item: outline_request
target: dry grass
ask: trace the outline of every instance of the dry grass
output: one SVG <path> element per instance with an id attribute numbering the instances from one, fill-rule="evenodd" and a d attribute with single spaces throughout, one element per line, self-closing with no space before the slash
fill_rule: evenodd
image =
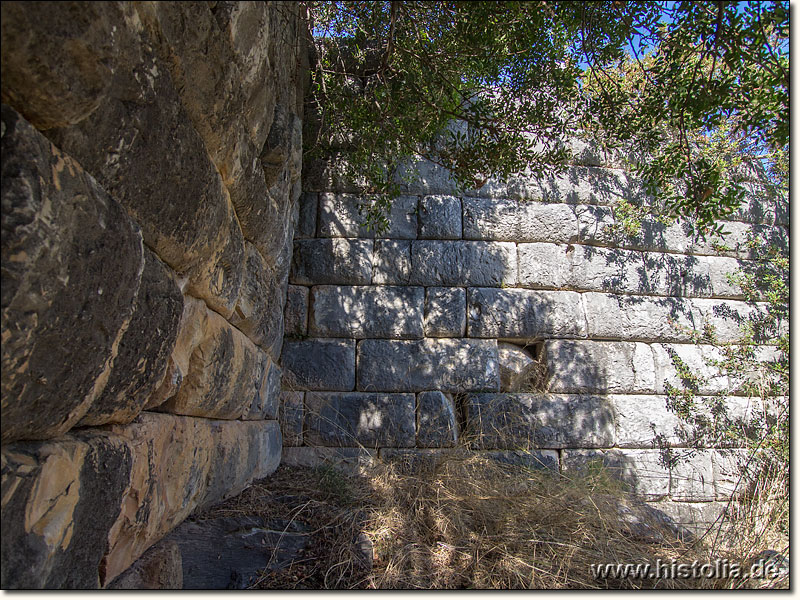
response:
<path id="1" fill-rule="evenodd" d="M 679 589 L 749 587 L 788 587 L 788 576 L 777 579 L 595 579 L 589 567 L 594 563 L 712 562 L 720 557 L 747 565 L 764 548 L 775 548 L 788 555 L 788 506 L 774 481 L 764 478 L 753 493 L 755 502 L 729 508 L 734 521 L 720 522 L 700 540 L 681 540 L 672 525 L 658 519 L 601 468 L 575 479 L 498 463 L 478 456 L 461 455 L 410 472 L 399 463 L 383 464 L 348 476 L 328 466 L 315 469 L 281 467 L 276 474 L 205 514 L 212 517 L 246 513 L 295 520 L 311 529 L 310 544 L 289 568 L 276 572 L 265 572 L 254 587 L 265 589 L 465 589 L 569 589 L 640 588 Z M 368 565 L 356 542 L 365 535 L 373 543 L 372 565 Z"/>

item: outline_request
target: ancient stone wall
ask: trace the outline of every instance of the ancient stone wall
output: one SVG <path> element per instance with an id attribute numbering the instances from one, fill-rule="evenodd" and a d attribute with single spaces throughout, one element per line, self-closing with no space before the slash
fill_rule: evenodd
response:
<path id="1" fill-rule="evenodd" d="M 736 477 L 737 454 L 710 448 L 670 469 L 660 465 L 656 434 L 680 446 L 679 419 L 666 408 L 665 384 L 679 385 L 672 353 L 711 377 L 699 393 L 713 395 L 731 382 L 714 374 L 702 359 L 718 351 L 691 343 L 692 330 L 713 324 L 721 341 L 735 341 L 740 332 L 732 314 L 743 316 L 764 306 L 750 306 L 727 276 L 748 262 L 747 232 L 758 231 L 787 249 L 787 205 L 770 201 L 762 187 L 752 183 L 746 206 L 725 223 L 727 249 L 691 234 L 684 226 L 645 222 L 639 235 L 626 237 L 616 223 L 612 205 L 644 194 L 618 161 L 575 141 L 576 161 L 565 174 L 492 183 L 462 195 L 440 170 L 421 162 L 419 176 L 392 205 L 388 231 L 378 236 L 364 228 L 359 206 L 367 200 L 325 165 L 308 165 L 305 171 L 288 290 L 281 421 L 284 438 L 284 464 L 311 465 L 328 459 L 352 464 L 399 458 L 415 465 L 465 451 L 483 452 L 494 458 L 569 474 L 599 460 L 636 492 L 684 524 L 696 526 L 714 520 L 730 495 Z M 733 416 L 755 409 L 752 398 L 736 397 L 728 403 Z"/>
<path id="2" fill-rule="evenodd" d="M 195 510 L 240 492 L 251 480 L 270 474 L 279 464 L 282 442 L 277 420 L 284 304 L 292 242 L 291 216 L 300 192 L 302 98 L 307 64 L 299 4 L 290 2 L 62 2 L 58 3 L 4 2 L 2 12 L 2 588 L 89 588 L 106 586 L 147 549 Z"/>

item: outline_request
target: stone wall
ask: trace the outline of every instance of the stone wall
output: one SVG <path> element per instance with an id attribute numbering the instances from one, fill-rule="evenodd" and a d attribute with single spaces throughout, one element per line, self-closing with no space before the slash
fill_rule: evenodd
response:
<path id="1" fill-rule="evenodd" d="M 292 243 L 291 217 L 300 193 L 301 121 L 306 55 L 299 4 L 290 2 L 71 2 L 55 3 L 3 2 L 2 9 L 2 588 L 102 588 L 193 511 L 236 494 L 252 480 L 272 473 L 279 463 L 282 443 L 277 420 L 284 305 Z"/>
<path id="2" fill-rule="evenodd" d="M 703 359 L 717 350 L 691 344 L 691 331 L 713 324 L 721 341 L 736 341 L 739 331 L 733 316 L 764 309 L 744 302 L 741 290 L 726 277 L 750 260 L 747 232 L 758 231 L 788 249 L 787 205 L 770 201 L 760 185 L 750 184 L 747 205 L 725 224 L 727 249 L 692 235 L 684 226 L 646 223 L 638 237 L 624 236 L 616 225 L 612 205 L 644 194 L 615 159 L 574 141 L 575 163 L 563 174 L 490 183 L 461 195 L 448 177 L 428 163 L 419 163 L 420 174 L 393 203 L 387 232 L 378 236 L 362 227 L 359 206 L 367 199 L 334 175 L 328 164 L 306 166 L 288 288 L 281 420 L 286 464 L 311 465 L 328 459 L 355 465 L 398 458 L 417 464 L 464 451 L 482 452 L 497 459 L 569 474 L 599 460 L 638 493 L 684 524 L 699 525 L 714 519 L 731 493 L 737 455 L 711 448 L 669 470 L 660 464 L 656 433 L 679 447 L 678 418 L 666 408 L 665 383 L 679 384 L 672 354 L 713 376 Z M 754 409 L 752 399 L 736 396 L 728 406 L 734 415 Z M 732 382 L 712 376 L 699 392 L 710 396 Z"/>

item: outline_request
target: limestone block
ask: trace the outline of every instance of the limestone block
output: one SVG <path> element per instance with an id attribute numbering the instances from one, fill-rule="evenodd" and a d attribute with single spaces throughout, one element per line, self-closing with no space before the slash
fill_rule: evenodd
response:
<path id="1" fill-rule="evenodd" d="M 751 457 L 746 449 L 737 448 L 714 450 L 711 454 L 711 458 L 713 474 L 714 495 L 716 500 L 726 501 L 733 497 L 737 498 L 746 494 L 756 479 L 758 459 Z"/>
<path id="2" fill-rule="evenodd" d="M 727 502 L 676 502 L 669 500 L 662 500 L 648 504 L 672 518 L 677 525 L 697 535 L 701 535 L 726 512 Z"/>
<path id="3" fill-rule="evenodd" d="M 187 306 L 173 357 L 183 376 L 181 385 L 176 395 L 159 406 L 158 411 L 178 414 L 227 419 L 237 419 L 250 410 L 255 398 L 261 390 L 268 357 L 240 332 L 216 313 L 196 304 L 196 300 L 190 302 L 187 297 Z"/>
<path id="4" fill-rule="evenodd" d="M 416 446 L 421 447 L 450 447 L 455 445 L 458 440 L 458 419 L 453 401 L 440 391 L 421 392 L 417 396 L 417 403 Z"/>
<path id="5" fill-rule="evenodd" d="M 479 455 L 499 463 L 534 470 L 546 470 L 558 473 L 560 464 L 558 451 L 554 450 L 506 450 L 504 451 L 490 451 L 480 452 Z"/>
<path id="6" fill-rule="evenodd" d="M 376 286 L 314 286 L 311 290 L 311 298 L 309 320 L 309 333 L 315 337 L 345 337 L 359 339 L 368 338 L 421 338 L 423 334 L 424 287 Z"/>
<path id="7" fill-rule="evenodd" d="M 182 559 L 179 546 L 172 540 L 166 539 L 152 546 L 123 573 L 108 585 L 106 589 L 123 590 L 162 589 L 183 589 L 183 582 Z"/>
<path id="8" fill-rule="evenodd" d="M 702 450 L 692 453 L 689 457 L 680 460 L 671 468 L 670 479 L 670 495 L 673 500 L 680 501 L 711 501 L 715 499 L 714 476 L 712 461 L 713 450 Z"/>
<path id="9" fill-rule="evenodd" d="M 407 163 L 398 165 L 396 179 L 404 193 L 419 195 L 445 195 L 458 193 L 458 185 L 447 169 L 424 159 L 418 158 L 407 161 Z"/>
<path id="10" fill-rule="evenodd" d="M 414 449 L 392 448 L 381 448 L 380 453 L 381 460 L 391 463 L 403 472 L 412 473 L 429 470 L 446 461 L 464 461 L 474 457 L 524 469 L 539 470 L 543 469 L 558 472 L 559 468 L 559 458 L 558 451 L 548 450 L 535 450 L 473 451 L 467 452 L 459 448 L 420 448 Z M 479 469 L 482 463 L 478 462 L 474 466 Z"/>
<path id="11" fill-rule="evenodd" d="M 732 300 L 702 299 L 694 299 L 690 301 L 694 312 L 699 315 L 698 319 L 705 325 L 712 326 L 717 340 L 722 343 L 734 343 L 740 341 L 743 337 L 742 328 L 744 324 L 767 314 L 769 304 L 760 302 L 753 304 L 747 302 Z"/>
<path id="12" fill-rule="evenodd" d="M 323 465 L 329 466 L 347 473 L 358 473 L 373 466 L 377 458 L 377 451 L 363 448 L 304 447 L 290 447 L 283 449 L 282 464 L 291 467 L 317 467 Z"/>
<path id="13" fill-rule="evenodd" d="M 411 274 L 411 242 L 406 240 L 375 240 L 373 259 L 372 284 L 398 285 L 408 285 Z"/>
<path id="14" fill-rule="evenodd" d="M 419 239 L 460 239 L 462 232 L 462 217 L 461 202 L 459 198 L 452 196 L 425 196 L 420 199 L 418 212 L 419 234 Z"/>
<path id="15" fill-rule="evenodd" d="M 75 125 L 47 130 L 48 136 L 57 146 L 77 160 L 122 205 L 141 228 L 144 241 L 159 257 L 180 274 L 188 273 L 190 281 L 208 302 L 227 306 L 235 296 L 241 281 L 241 261 L 225 262 L 239 257 L 235 223 L 225 187 L 200 137 L 183 107 L 170 74 L 146 44 L 136 44 L 115 71 L 114 81 L 105 99 L 92 114 Z M 116 24 L 121 35 L 125 35 L 128 25 L 122 22 Z M 212 285 L 224 292 L 220 298 L 213 294 Z"/>
<path id="16" fill-rule="evenodd" d="M 287 340 L 284 344 L 281 362 L 284 372 L 284 387 L 288 390 L 349 391 L 355 389 L 355 340 L 311 339 L 299 341 Z"/>
<path id="17" fill-rule="evenodd" d="M 580 294 L 573 292 L 526 290 L 520 289 L 470 288 L 468 296 L 468 325 L 467 332 L 470 337 L 495 338 L 522 340 L 540 339 L 544 337 L 577 337 L 586 335 L 586 323 Z"/>
<path id="18" fill-rule="evenodd" d="M 413 285 L 438 286 L 489 286 L 512 285 L 517 281 L 516 246 L 509 242 L 453 241 L 421 240 L 411 243 L 411 274 L 409 283 Z"/>
<path id="19" fill-rule="evenodd" d="M 752 269 L 755 265 L 752 263 L 728 257 L 717 257 L 697 257 L 699 262 L 705 265 L 709 276 L 712 295 L 716 297 L 739 298 L 743 298 L 743 294 L 741 288 L 738 284 L 731 282 L 730 276 L 735 274 L 742 270 Z"/>
<path id="20" fill-rule="evenodd" d="M 519 202 L 515 200 L 500 200 L 464 197 L 462 201 L 463 207 L 463 238 L 470 240 L 491 240 L 521 242 L 574 242 L 578 236 L 577 220 L 572 207 L 562 204 L 546 204 L 534 202 Z"/>
<path id="21" fill-rule="evenodd" d="M 685 444 L 686 427 L 675 414 L 666 407 L 667 396 L 653 395 L 613 395 L 608 398 L 614 406 L 617 446 L 624 448 L 654 448 L 656 434 L 663 436 L 664 441 L 673 446 L 679 446 Z"/>
<path id="22" fill-rule="evenodd" d="M 647 344 L 636 342 L 613 342 L 557 340 L 545 343 L 544 356 L 549 378 L 549 388 L 550 392 L 571 393 L 651 393 L 655 388 L 658 378 L 654 363 L 653 353 Z"/>
<path id="23" fill-rule="evenodd" d="M 464 335 L 466 328 L 466 291 L 462 288 L 427 287 L 425 291 L 424 324 L 424 332 L 426 337 L 460 337 Z"/>
<path id="24" fill-rule="evenodd" d="M 490 340 L 443 339 L 426 339 L 417 341 L 383 340 L 364 340 L 358 343 L 358 359 L 357 363 L 358 389 L 362 391 L 412 392 L 436 389 L 449 392 L 466 391 L 495 391 L 499 389 L 499 372 L 496 341 Z"/>
<path id="25" fill-rule="evenodd" d="M 2 441 L 51 438 L 67 431 L 81 419 L 106 386 L 123 336 L 131 321 L 144 263 L 141 233 L 122 208 L 73 159 L 58 150 L 8 106 L 2 106 L 2 416 Z"/>
<path id="26" fill-rule="evenodd" d="M 4 445 L 2 451 L 2 523 L 2 589 L 88 589 L 100 587 L 103 583 L 100 567 L 109 548 L 109 532 L 118 520 L 121 504 L 127 493 L 133 458 L 130 448 L 117 436 L 94 432 L 81 437 L 64 436 L 43 442 L 20 442 Z"/>
<path id="27" fill-rule="evenodd" d="M 682 384 L 675 365 L 676 361 L 687 366 L 691 372 L 700 378 L 698 389 L 699 394 L 714 394 L 725 390 L 731 387 L 731 382 L 727 374 L 721 372 L 708 362 L 722 360 L 722 354 L 717 347 L 706 345 L 679 344 L 652 344 L 655 371 L 654 392 L 661 394 L 666 393 L 667 384 L 682 389 Z"/>
<path id="28" fill-rule="evenodd" d="M 304 402 L 304 392 L 300 392 L 282 391 L 280 397 L 280 403 L 279 420 L 281 428 L 284 446 L 303 446 Z"/>
<path id="29" fill-rule="evenodd" d="M 271 360 L 261 362 L 261 372 L 256 371 L 255 385 L 256 391 L 251 400 L 249 406 L 246 405 L 241 418 L 245 420 L 266 420 L 277 419 L 279 412 L 279 405 L 281 390 L 281 368 Z"/>
<path id="30" fill-rule="evenodd" d="M 561 457 L 563 474 L 590 472 L 603 467 L 608 474 L 624 483 L 630 491 L 647 500 L 658 500 L 667 496 L 670 488 L 670 471 L 660 464 L 660 455 L 658 450 L 564 450 Z"/>
<path id="31" fill-rule="evenodd" d="M 277 468 L 281 452 L 281 437 L 277 422 L 219 421 L 144 412 L 130 425 L 111 427 L 112 432 L 123 438 L 133 457 L 129 481 L 125 490 L 118 518 L 107 534 L 109 549 L 104 559 L 104 584 L 119 575 L 149 547 L 176 526 L 198 507 L 209 506 L 241 492 L 252 480 L 265 477 Z"/>
<path id="32" fill-rule="evenodd" d="M 41 4 L 30 5 L 7 3 L 2 5 L 2 102 L 7 103 L 22 111 L 28 121 L 41 130 L 75 124 L 89 116 L 103 101 L 111 86 L 114 74 L 124 61 L 128 40 L 123 31 L 113 37 L 109 36 L 110 27 L 123 22 L 124 14 L 133 11 L 122 5 L 109 3 L 72 2 L 62 9 L 54 10 L 52 6 Z"/>
<path id="33" fill-rule="evenodd" d="M 690 300 L 673 297 L 624 296 L 589 292 L 583 295 L 584 298 L 589 337 L 604 339 L 622 339 L 648 341 L 672 341 L 683 342 L 690 341 L 694 330 L 703 331 L 703 318 Z"/>
<path id="34" fill-rule="evenodd" d="M 745 191 L 744 201 L 731 217 L 734 220 L 757 223 L 788 226 L 789 208 L 788 196 L 777 195 L 768 185 L 752 182 L 747 182 L 743 184 Z"/>
<path id="35" fill-rule="evenodd" d="M 284 305 L 286 296 L 286 281 L 267 262 L 255 246 L 247 241 L 246 246 L 243 284 L 230 321 L 255 344 L 269 351 L 275 356 L 280 355 L 275 350 L 276 338 L 282 337 L 282 326 Z"/>
<path id="36" fill-rule="evenodd" d="M 373 240 L 335 239 L 311 239 L 295 241 L 290 276 L 290 283 L 298 285 L 337 284 L 349 285 L 370 284 L 372 277 L 372 262 Z"/>
<path id="37" fill-rule="evenodd" d="M 149 249 L 145 249 L 145 264 L 133 314 L 129 325 L 121 340 L 108 382 L 102 393 L 79 422 L 80 426 L 98 425 L 110 422 L 117 423 L 130 422 L 144 407 L 148 399 L 163 380 L 176 340 L 183 307 L 183 298 L 171 272 Z"/>
<path id="38" fill-rule="evenodd" d="M 599 396 L 526 394 L 471 394 L 467 401 L 467 436 L 475 436 L 470 443 L 477 448 L 522 449 L 539 448 L 599 448 L 613 446 L 615 439 L 614 416 L 613 407 L 608 400 Z"/>
<path id="39" fill-rule="evenodd" d="M 373 448 L 382 447 L 407 447 L 414 446 L 415 436 L 415 399 L 413 394 L 382 394 L 357 392 L 351 393 L 332 393 L 306 392 L 305 409 L 304 442 L 311 446 L 335 446 L 346 447 L 361 446 Z"/>
<path id="40" fill-rule="evenodd" d="M 417 235 L 417 196 L 399 196 L 391 200 L 390 210 L 386 217 L 388 221 L 388 228 L 385 232 L 377 233 L 373 230 L 368 230 L 364 224 L 366 220 L 366 211 L 372 199 L 366 196 L 358 196 L 346 194 L 320 193 L 319 198 L 319 224 L 318 233 L 319 237 L 374 238 L 415 239 Z"/>
<path id="41" fill-rule="evenodd" d="M 308 329 L 307 323 L 308 319 L 309 288 L 302 286 L 288 285 L 286 304 L 284 313 L 285 333 L 286 337 L 297 337 L 306 336 Z"/>
<path id="42" fill-rule="evenodd" d="M 506 342 L 498 342 L 498 352 L 501 381 L 501 392 L 533 391 L 523 389 L 523 386 L 533 384 L 539 363 L 522 347 Z"/>
<path id="43" fill-rule="evenodd" d="M 299 202 L 299 216 L 294 238 L 299 239 L 314 238 L 316 234 L 317 224 L 318 200 L 318 194 L 306 192 L 301 194 Z"/>

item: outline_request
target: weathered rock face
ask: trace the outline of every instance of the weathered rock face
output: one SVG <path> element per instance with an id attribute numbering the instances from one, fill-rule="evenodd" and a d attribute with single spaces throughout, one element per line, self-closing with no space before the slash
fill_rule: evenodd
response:
<path id="1" fill-rule="evenodd" d="M 282 446 L 278 421 L 285 306 L 302 160 L 301 117 L 306 58 L 305 26 L 298 3 L 221 2 L 200 3 L 63 2 L 56 4 L 5 3 L 2 7 L 2 273 L 2 587 L 93 588 L 106 586 L 195 509 L 220 501 L 277 468 Z M 155 572 L 151 562 L 114 583 L 116 587 L 132 586 L 134 579 L 178 585 L 176 572 Z"/>
<path id="2" fill-rule="evenodd" d="M 68 430 L 80 420 L 106 387 L 123 337 L 130 324 L 143 268 L 143 249 L 139 229 L 116 202 L 76 162 L 59 151 L 10 107 L 2 106 L 2 262 L 2 441 L 50 438 Z"/>

